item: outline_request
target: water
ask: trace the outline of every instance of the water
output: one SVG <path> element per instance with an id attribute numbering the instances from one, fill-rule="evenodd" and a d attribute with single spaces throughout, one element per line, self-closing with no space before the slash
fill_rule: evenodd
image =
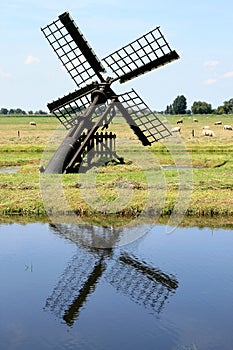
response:
<path id="1" fill-rule="evenodd" d="M 172 234 L 166 234 L 166 226 L 150 226 L 145 236 L 128 245 L 112 249 L 96 249 L 85 247 L 80 237 L 81 227 L 56 226 L 45 224 L 32 224 L 24 225 L 0 225 L 0 274 L 1 278 L 0 299 L 0 331 L 1 349 L 33 350 L 60 349 L 104 350 L 127 349 L 167 350 L 192 349 L 233 349 L 233 268 L 233 231 L 220 229 L 177 228 Z M 94 232 L 90 225 L 90 232 Z"/>
<path id="2" fill-rule="evenodd" d="M 0 173 L 5 173 L 14 174 L 19 172 L 17 171 L 19 171 L 21 167 L 19 166 L 12 166 L 8 167 L 0 167 Z"/>

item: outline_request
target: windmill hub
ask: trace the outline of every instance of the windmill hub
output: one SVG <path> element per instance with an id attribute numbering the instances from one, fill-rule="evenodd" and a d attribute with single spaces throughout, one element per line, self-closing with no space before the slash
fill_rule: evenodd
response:
<path id="1" fill-rule="evenodd" d="M 118 95 L 109 86 L 116 81 L 123 83 L 162 66 L 179 58 L 177 52 L 172 50 L 158 27 L 104 58 L 100 61 L 68 12 L 59 15 L 57 20 L 41 29 L 43 33 L 72 79 L 78 87 L 78 89 L 48 104 L 48 108 L 69 131 L 66 137 L 57 150 L 45 169 L 45 173 L 63 173 L 70 172 L 75 165 L 83 160 L 93 142 L 99 129 L 108 126 L 116 114 L 115 107 L 116 102 L 118 111 L 124 118 L 143 145 L 147 146 L 172 134 L 134 90 Z M 101 74 L 106 72 L 104 64 L 111 70 L 114 76 L 105 78 Z M 103 137 L 102 142 L 106 150 L 108 149 Z M 110 149 L 111 153 L 117 157 L 116 153 Z"/>
<path id="2" fill-rule="evenodd" d="M 104 90 L 98 90 L 98 89 L 94 91 L 91 94 L 91 101 L 94 102 L 94 101 L 98 96 L 97 104 L 105 104 L 107 102 L 108 98 L 105 93 Z"/>

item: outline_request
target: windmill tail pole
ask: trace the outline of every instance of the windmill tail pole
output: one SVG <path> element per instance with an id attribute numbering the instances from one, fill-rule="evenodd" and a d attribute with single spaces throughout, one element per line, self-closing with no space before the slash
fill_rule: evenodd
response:
<path id="1" fill-rule="evenodd" d="M 86 123 L 89 119 L 92 114 L 94 113 L 96 105 L 98 102 L 99 97 L 97 95 L 91 104 L 86 111 L 85 115 L 80 122 L 71 129 L 49 162 L 44 172 L 48 174 L 60 174 L 64 173 L 66 168 L 70 161 L 73 157 L 77 149 L 77 141 L 83 132 L 85 128 Z"/>

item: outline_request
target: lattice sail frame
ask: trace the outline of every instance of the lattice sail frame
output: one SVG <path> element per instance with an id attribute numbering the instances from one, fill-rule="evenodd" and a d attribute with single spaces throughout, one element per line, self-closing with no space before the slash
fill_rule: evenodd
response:
<path id="1" fill-rule="evenodd" d="M 82 249 L 78 249 L 78 252 L 73 257 L 60 277 L 55 288 L 53 290 L 51 294 L 46 300 L 44 311 L 49 310 L 55 314 L 59 318 L 64 318 L 72 304 L 82 291 L 84 285 L 93 272 L 95 268 L 98 264 L 100 260 L 100 258 L 94 254 L 91 254 L 86 251 L 84 253 Z M 71 316 L 70 319 L 66 320 L 71 326 L 73 320 Z M 92 293 L 94 290 L 93 285 L 92 287 Z M 83 301 L 85 301 L 85 297 Z"/>
<path id="2" fill-rule="evenodd" d="M 91 48 L 78 27 L 68 12 L 60 15 L 58 19 L 45 27 L 41 29 L 46 38 L 67 71 L 78 87 L 82 85 L 82 84 L 95 78 L 95 79 L 100 78 L 100 72 L 105 72 L 105 69 Z"/>
<path id="3" fill-rule="evenodd" d="M 150 109 L 140 97 L 133 88 L 132 91 L 123 94 L 119 96 L 119 100 L 127 111 L 131 116 L 136 126 L 139 127 L 150 143 L 156 142 L 171 135 L 171 134 L 167 127 L 160 120 L 155 113 L 150 110 Z"/>
<path id="4" fill-rule="evenodd" d="M 149 71 L 165 64 L 179 58 L 178 54 L 174 51 L 172 51 L 169 45 L 160 30 L 160 27 L 156 27 L 156 28 L 134 41 L 111 54 L 105 57 L 103 60 L 106 64 L 119 79 L 121 84 Z"/>
<path id="5" fill-rule="evenodd" d="M 67 130 L 70 129 L 77 124 L 85 111 L 88 108 L 92 101 L 91 95 L 96 89 L 96 84 L 92 83 L 85 87 L 68 94 L 59 99 L 48 104 L 49 109 L 65 127 Z M 103 112 L 106 109 L 107 103 L 103 103 L 96 106 L 96 108 L 90 121 L 94 119 L 99 117 Z"/>
<path id="6" fill-rule="evenodd" d="M 168 275 L 159 270 L 152 267 L 144 262 L 142 263 L 134 256 L 130 256 L 124 252 L 119 258 L 119 260 L 115 260 L 113 264 L 105 275 L 106 280 L 119 292 L 127 296 L 138 305 L 142 305 L 151 311 L 159 314 L 162 310 L 165 303 L 171 294 L 175 293 L 176 288 L 178 287 L 178 283 L 173 275 Z"/>

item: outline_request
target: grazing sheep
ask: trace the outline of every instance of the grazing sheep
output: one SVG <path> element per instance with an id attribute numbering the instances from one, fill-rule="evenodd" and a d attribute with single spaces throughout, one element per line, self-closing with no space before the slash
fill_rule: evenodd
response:
<path id="1" fill-rule="evenodd" d="M 29 124 L 32 126 L 36 126 L 36 123 L 33 121 L 32 120 Z"/>
<path id="2" fill-rule="evenodd" d="M 217 121 L 213 124 L 216 125 L 222 125 L 222 121 Z"/>
<path id="3" fill-rule="evenodd" d="M 226 130 L 233 130 L 232 126 L 230 125 L 224 125 L 223 129 Z"/>
<path id="4" fill-rule="evenodd" d="M 177 122 L 177 124 L 183 124 L 183 120 L 181 119 L 180 118 Z"/>
<path id="5" fill-rule="evenodd" d="M 180 132 L 181 130 L 181 128 L 179 127 L 175 127 L 170 130 L 172 132 Z"/>
<path id="6" fill-rule="evenodd" d="M 215 135 L 213 131 L 208 129 L 204 129 L 202 132 L 203 137 L 204 136 L 207 136 L 214 137 Z"/>
<path id="7" fill-rule="evenodd" d="M 198 119 L 193 119 L 193 122 L 198 122 Z"/>
<path id="8" fill-rule="evenodd" d="M 202 130 L 203 129 L 209 129 L 211 127 L 207 126 L 203 126 Z"/>

